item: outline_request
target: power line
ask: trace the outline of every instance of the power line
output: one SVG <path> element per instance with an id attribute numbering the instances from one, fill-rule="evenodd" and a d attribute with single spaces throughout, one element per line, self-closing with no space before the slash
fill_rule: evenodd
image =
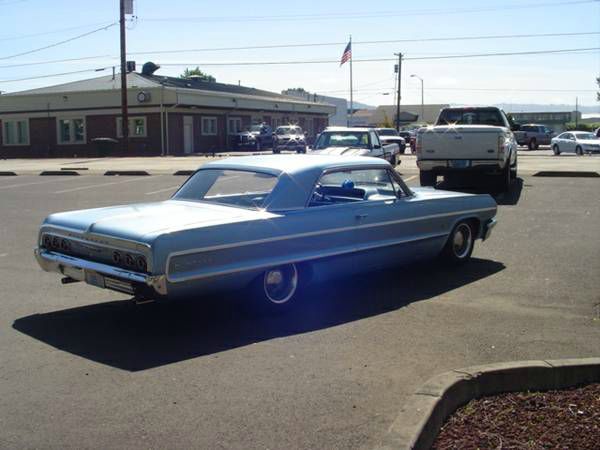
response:
<path id="1" fill-rule="evenodd" d="M 59 33 L 67 31 L 71 31 L 80 29 L 84 28 L 88 28 L 92 26 L 97 26 L 107 24 L 107 22 L 101 22 L 99 23 L 95 23 L 91 24 L 72 27 L 57 29 L 49 31 L 30 34 L 24 35 L 20 35 L 9 37 L 0 37 L 0 41 L 9 41 L 29 38 L 32 37 L 36 37 L 46 35 Z"/>
<path id="2" fill-rule="evenodd" d="M 467 36 L 445 37 L 396 39 L 390 40 L 353 41 L 353 44 L 360 45 L 372 45 L 420 42 L 455 41 L 491 40 L 496 39 L 529 38 L 558 37 L 571 37 L 595 35 L 600 35 L 600 31 L 590 31 L 588 32 L 554 33 L 530 34 L 487 35 L 485 36 Z M 336 46 L 346 45 L 347 42 L 322 42 L 320 43 L 302 43 L 282 44 L 255 46 L 231 47 L 204 48 L 188 49 L 147 51 L 135 52 L 128 52 L 129 55 L 166 54 L 206 52 L 229 51 L 290 48 L 313 47 Z"/>
<path id="3" fill-rule="evenodd" d="M 470 13 L 478 13 L 498 11 L 504 11 L 528 9 L 569 5 L 579 5 L 584 4 L 597 3 L 599 0 L 575 0 L 573 1 L 547 2 L 474 8 L 432 9 L 393 11 L 334 12 L 330 13 L 308 14 L 278 15 L 256 15 L 234 16 L 214 16 L 151 18 L 144 18 L 143 21 L 156 22 L 239 22 L 290 21 L 310 21 L 358 19 L 386 17 L 430 15 L 452 15 Z"/>
<path id="4" fill-rule="evenodd" d="M 445 37 L 402 39 L 367 41 L 357 41 L 352 43 L 362 45 L 396 43 L 441 41 L 480 40 L 518 38 L 559 37 L 596 35 L 600 36 L 600 31 L 591 31 L 589 32 L 553 33 L 531 34 L 520 34 L 500 35 Z M 164 50 L 137 52 L 128 52 L 128 55 L 168 54 L 183 53 L 240 50 L 268 49 L 301 47 L 334 46 L 345 45 L 345 42 L 328 42 L 324 43 L 304 43 L 257 46 L 237 47 L 205 48 L 177 50 Z M 50 64 L 56 63 L 80 61 L 103 58 L 119 58 L 115 55 L 97 55 L 95 56 L 87 56 L 76 58 L 61 59 L 6 65 L 0 66 L 0 69 Z"/>
<path id="5" fill-rule="evenodd" d="M 4 80 L 0 80 L 0 83 L 8 83 L 12 82 L 32 80 L 39 79 L 69 75 L 76 74 L 92 72 L 97 72 L 105 70 L 110 68 L 113 66 L 104 67 L 93 69 L 87 69 L 75 71 L 66 72 L 42 75 L 30 77 Z"/>
<path id="6" fill-rule="evenodd" d="M 0 60 L 4 60 L 9 59 L 16 57 L 30 54 L 51 48 L 85 37 L 100 31 L 106 30 L 111 27 L 117 24 L 117 22 L 112 23 L 96 29 L 71 38 L 48 45 L 40 48 L 34 49 L 24 52 L 6 56 L 0 58 Z"/>
<path id="7" fill-rule="evenodd" d="M 5 69 L 10 68 L 31 66 L 51 64 L 55 63 L 72 62 L 82 61 L 95 59 L 106 58 L 112 59 L 114 58 L 118 58 L 117 56 L 107 55 L 96 55 L 94 56 L 89 56 L 85 57 L 73 58 L 54 60 L 40 61 L 36 62 L 15 64 L 5 65 L 0 66 L 0 69 Z"/>
<path id="8" fill-rule="evenodd" d="M 447 55 L 412 57 L 407 57 L 402 59 L 409 60 L 427 60 L 450 59 L 485 57 L 512 56 L 548 54 L 569 53 L 596 51 L 600 50 L 600 47 L 592 47 L 588 48 L 583 48 L 565 49 L 512 52 L 485 53 L 469 54 Z M 333 60 L 299 60 L 277 61 L 253 61 L 231 62 L 195 62 L 173 63 L 161 63 L 162 66 L 256 66 L 279 65 L 318 64 L 339 64 L 339 59 Z M 358 63 L 385 62 L 395 61 L 395 58 L 371 58 L 369 59 L 353 59 L 353 62 Z"/>

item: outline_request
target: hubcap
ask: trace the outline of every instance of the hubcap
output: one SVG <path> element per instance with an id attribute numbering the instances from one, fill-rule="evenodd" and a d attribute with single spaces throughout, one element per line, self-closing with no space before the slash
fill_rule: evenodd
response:
<path id="1" fill-rule="evenodd" d="M 472 235 L 470 227 L 468 225 L 463 223 L 458 226 L 455 232 L 453 239 L 453 250 L 456 257 L 460 259 L 465 258 L 468 254 L 470 250 L 472 243 Z"/>
<path id="2" fill-rule="evenodd" d="M 293 296 L 296 291 L 298 282 L 298 274 L 295 265 L 291 264 L 291 265 L 284 266 L 271 269 L 265 272 L 264 277 L 264 292 L 268 300 L 276 304 L 282 304 L 288 301 Z"/>

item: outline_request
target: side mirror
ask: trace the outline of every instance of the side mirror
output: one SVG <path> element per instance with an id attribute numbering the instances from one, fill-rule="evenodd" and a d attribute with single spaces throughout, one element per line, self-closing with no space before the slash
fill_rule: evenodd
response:
<path id="1" fill-rule="evenodd" d="M 374 144 L 373 149 L 378 149 L 382 148 L 381 145 L 375 145 Z"/>

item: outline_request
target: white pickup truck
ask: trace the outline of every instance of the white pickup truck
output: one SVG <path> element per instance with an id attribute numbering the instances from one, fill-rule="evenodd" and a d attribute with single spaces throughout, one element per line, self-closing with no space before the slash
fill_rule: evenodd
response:
<path id="1" fill-rule="evenodd" d="M 418 129 L 416 143 L 417 165 L 420 171 L 420 181 L 422 186 L 435 186 L 438 174 L 447 177 L 464 175 L 468 173 L 481 173 L 495 177 L 503 190 L 509 190 L 511 181 L 517 177 L 517 143 L 513 134 L 509 120 L 504 111 L 496 107 L 449 107 L 441 110 L 435 126 Z"/>
<path id="2" fill-rule="evenodd" d="M 381 142 L 378 134 L 374 129 L 366 128 L 328 127 L 318 136 L 312 149 L 311 153 L 316 154 L 331 154 L 338 155 L 379 157 L 388 161 L 395 167 L 399 162 L 399 154 L 400 148 L 397 143 L 393 143 L 385 144 Z"/>

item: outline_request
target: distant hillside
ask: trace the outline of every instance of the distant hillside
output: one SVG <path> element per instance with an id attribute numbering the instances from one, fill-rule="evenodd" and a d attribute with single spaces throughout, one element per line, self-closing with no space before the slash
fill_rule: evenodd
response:
<path id="1" fill-rule="evenodd" d="M 506 111 L 513 112 L 567 112 L 575 110 L 575 105 L 561 104 L 531 104 L 502 103 L 495 105 L 500 107 Z M 595 113 L 600 113 L 600 105 L 594 106 L 584 106 L 580 105 L 578 109 L 582 114 Z"/>

